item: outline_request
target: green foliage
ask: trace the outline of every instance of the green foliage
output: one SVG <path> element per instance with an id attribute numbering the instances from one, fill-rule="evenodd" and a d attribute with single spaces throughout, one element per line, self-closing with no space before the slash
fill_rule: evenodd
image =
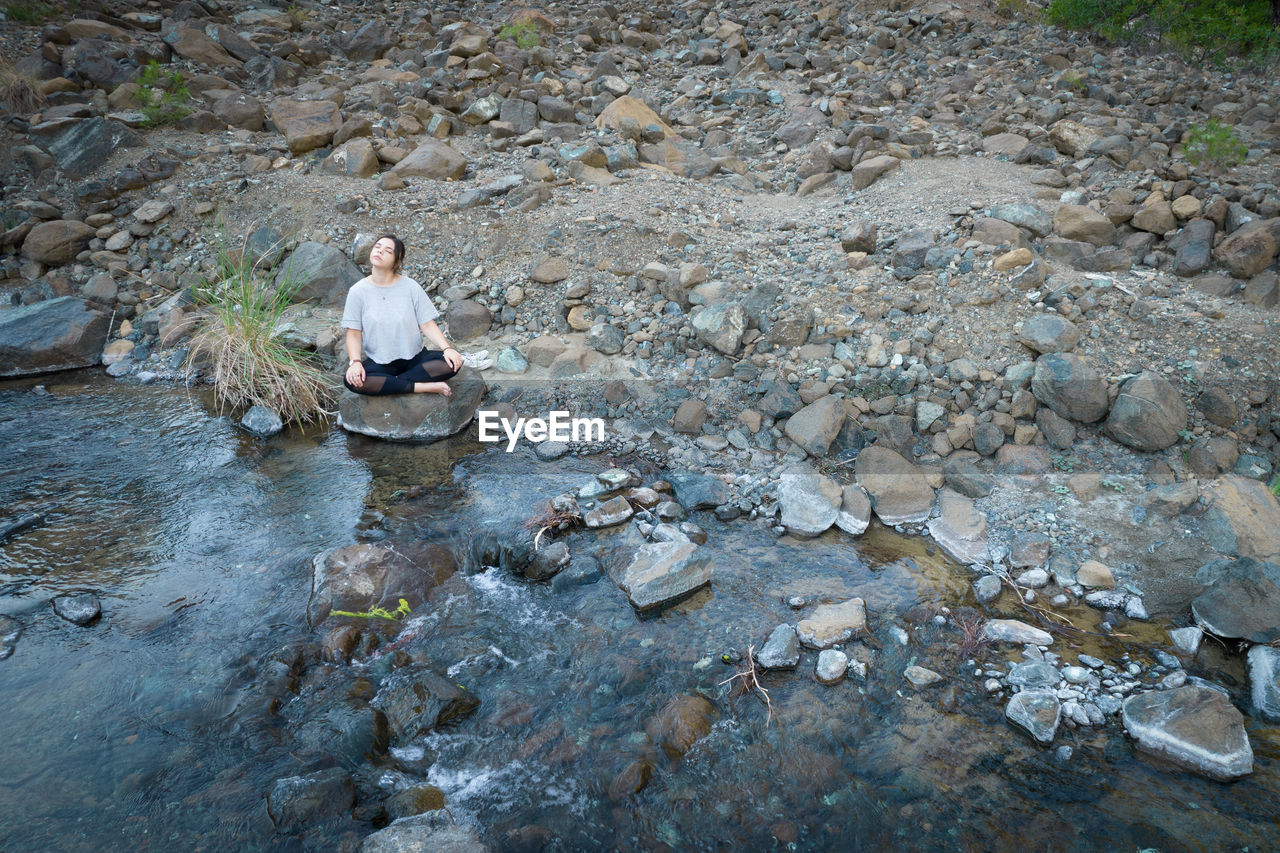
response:
<path id="1" fill-rule="evenodd" d="M 311 17 L 311 11 L 305 8 L 299 6 L 295 3 L 291 3 L 287 9 L 286 12 L 296 26 L 300 26 Z"/>
<path id="2" fill-rule="evenodd" d="M 1073 69 L 1067 69 L 1060 74 L 1059 81 L 1063 87 L 1071 91 L 1079 93 L 1084 93 L 1087 87 L 1084 76 Z"/>
<path id="3" fill-rule="evenodd" d="M 40 0 L 15 0 L 0 6 L 0 10 L 3 14 L 3 19 L 24 24 L 40 24 L 61 14 L 64 10 L 54 4 Z M 70 11 L 79 5 L 67 6 L 65 11 Z"/>
<path id="4" fill-rule="evenodd" d="M 1268 488 L 1272 495 L 1280 498 L 1280 472 L 1273 477 L 1268 486 Z"/>
<path id="5" fill-rule="evenodd" d="M 1053 456 L 1051 461 L 1054 468 L 1065 473 L 1075 473 L 1076 461 L 1072 456 L 1065 455 Z"/>
<path id="6" fill-rule="evenodd" d="M 338 610 L 330 610 L 331 615 L 359 618 L 378 618 L 396 621 L 409 615 L 412 611 L 406 599 L 400 598 L 398 608 L 392 612 L 380 607 L 374 607 L 364 612 L 354 612 Z"/>
<path id="7" fill-rule="evenodd" d="M 138 97 L 142 105 L 141 110 L 147 118 L 147 126 L 154 127 L 172 123 L 177 121 L 189 114 L 190 93 L 181 71 L 165 72 L 157 61 L 153 60 L 140 70 L 136 81 L 139 90 Z"/>
<path id="8" fill-rule="evenodd" d="M 1107 479 L 1105 478 L 1100 481 L 1100 485 L 1116 492 L 1123 492 L 1125 487 L 1123 483 L 1112 479 Z"/>
<path id="9" fill-rule="evenodd" d="M 1274 63 L 1280 55 L 1280 32 L 1271 24 L 1271 0 L 1094 0 L 1051 0 L 1045 16 L 1050 23 L 1073 29 L 1090 31 L 1111 42 L 1162 45 L 1188 61 L 1224 64 L 1234 58 L 1243 58 L 1264 64 Z"/>
<path id="10" fill-rule="evenodd" d="M 281 317 L 304 282 L 291 276 L 287 265 L 278 284 L 273 284 L 271 270 L 258 268 L 241 252 L 219 251 L 217 276 L 193 289 L 192 297 L 202 312 L 203 323 L 190 342 L 187 370 L 208 363 L 219 409 L 259 405 L 275 410 L 286 423 L 308 423 L 327 416 L 335 398 L 336 383 L 311 354 L 286 345 L 278 333 Z"/>
<path id="11" fill-rule="evenodd" d="M 513 41 L 519 48 L 528 49 L 538 46 L 540 42 L 538 31 L 533 22 L 528 20 L 511 21 L 498 32 L 498 38 Z"/>
<path id="12" fill-rule="evenodd" d="M 1198 166 L 1203 164 L 1215 169 L 1224 169 L 1233 167 L 1243 162 L 1247 154 L 1247 147 L 1229 126 L 1223 124 L 1216 119 L 1210 119 L 1206 122 L 1193 126 L 1183 139 L 1186 159 L 1193 165 Z"/>

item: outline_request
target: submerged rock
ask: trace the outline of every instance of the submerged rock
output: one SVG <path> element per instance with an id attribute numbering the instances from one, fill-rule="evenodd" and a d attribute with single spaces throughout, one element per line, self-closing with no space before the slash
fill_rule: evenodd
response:
<path id="1" fill-rule="evenodd" d="M 454 393 L 450 397 L 434 394 L 414 394 L 375 396 L 360 395 L 345 391 L 339 401 L 339 426 L 348 431 L 383 439 L 432 441 L 448 437 L 466 427 L 473 417 L 486 391 L 485 381 L 478 372 L 464 366 L 458 375 L 447 381 Z"/>
<path id="2" fill-rule="evenodd" d="M 800 647 L 796 630 L 791 624 L 781 624 L 774 629 L 765 643 L 756 655 L 756 660 L 759 666 L 765 669 L 794 669 L 800 660 Z"/>
<path id="3" fill-rule="evenodd" d="M 267 797 L 268 811 L 274 824 L 283 831 L 313 823 L 341 814 L 351 808 L 355 800 L 355 789 L 350 774 L 339 768 L 330 768 L 302 776 L 295 776 L 278 779 Z"/>
<path id="4" fill-rule="evenodd" d="M 938 673 L 930 669 L 916 665 L 906 667 L 904 674 L 904 678 L 914 686 L 919 687 L 927 687 L 941 682 L 944 678 Z"/>
<path id="5" fill-rule="evenodd" d="M 866 614 L 864 601 L 860 598 L 854 598 L 843 602 L 818 606 L 809 617 L 799 622 L 796 631 L 800 641 L 806 646 L 817 649 L 825 649 L 849 639 L 856 633 L 866 629 Z"/>
<path id="6" fill-rule="evenodd" d="M 458 824 L 448 811 L 438 810 L 399 819 L 382 829 L 364 838 L 359 849 L 361 853 L 451 853 L 488 853 L 489 848 L 481 842 L 475 830 Z"/>
<path id="7" fill-rule="evenodd" d="M 241 419 L 241 426 L 249 432 L 262 437 L 268 437 L 279 433 L 283 428 L 283 423 L 279 415 L 271 409 L 259 405 L 255 405 L 250 408 Z"/>
<path id="8" fill-rule="evenodd" d="M 384 679 L 370 705 L 385 713 L 391 734 L 400 742 L 407 742 L 456 718 L 468 715 L 479 707 L 480 701 L 474 694 L 423 664 L 413 664 L 396 670 Z"/>
<path id="9" fill-rule="evenodd" d="M 1047 690 L 1026 690 L 1013 696 L 1007 705 L 1005 711 L 1006 718 L 1017 727 L 1023 730 L 1043 746 L 1053 743 L 1061 717 L 1061 706 L 1056 694 Z"/>
<path id="10" fill-rule="evenodd" d="M 379 542 L 350 545 L 322 552 L 313 559 L 312 593 L 307 612 L 310 626 L 317 626 L 337 610 L 353 613 L 366 613 L 377 607 L 392 612 L 397 611 L 401 597 L 415 610 L 435 587 L 456 572 L 457 564 L 451 552 L 442 546 L 407 543 Z"/>
<path id="11" fill-rule="evenodd" d="M 988 620 L 983 627 L 983 635 L 989 639 L 999 642 L 1006 642 L 1022 644 L 1049 645 L 1053 643 L 1053 636 L 1045 631 L 1017 620 L 1007 619 Z"/>
<path id="12" fill-rule="evenodd" d="M 1243 715 L 1219 692 L 1199 687 L 1183 687 L 1175 689 L 1132 696 L 1125 701 L 1122 710 L 1124 726 L 1135 740 L 1138 750 L 1166 759 L 1179 766 L 1220 781 L 1230 781 L 1249 774 L 1253 771 L 1253 754 L 1243 723 Z"/>
<path id="13" fill-rule="evenodd" d="M 673 698 L 649 721 L 645 728 L 651 739 L 672 759 L 680 759 L 696 741 L 706 736 L 718 715 L 713 704 L 702 696 L 683 695 Z"/>
<path id="14" fill-rule="evenodd" d="M 53 600 L 53 606 L 56 614 L 60 617 L 77 625 L 84 626 L 92 622 L 101 615 L 101 605 L 99 601 L 93 594 L 86 594 L 58 597 Z"/>
<path id="15" fill-rule="evenodd" d="M 820 683 L 827 684 L 832 684 L 844 679 L 849 666 L 849 658 L 843 651 L 832 649 L 826 649 L 819 653 L 815 667 L 815 676 Z"/>
<path id="16" fill-rule="evenodd" d="M 713 562 L 709 555 L 699 551 L 698 546 L 688 541 L 672 541 L 646 544 L 640 547 L 631 561 L 616 576 L 617 585 L 627 594 L 631 604 L 638 610 L 645 610 L 679 598 L 710 582 L 713 571 Z"/>

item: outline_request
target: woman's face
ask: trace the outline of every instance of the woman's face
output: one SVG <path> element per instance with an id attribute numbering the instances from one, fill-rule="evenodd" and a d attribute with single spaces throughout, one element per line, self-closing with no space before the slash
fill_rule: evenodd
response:
<path id="1" fill-rule="evenodd" d="M 395 247 L 393 241 L 384 237 L 376 242 L 370 252 L 370 263 L 372 267 L 379 269 L 393 269 L 395 264 Z"/>

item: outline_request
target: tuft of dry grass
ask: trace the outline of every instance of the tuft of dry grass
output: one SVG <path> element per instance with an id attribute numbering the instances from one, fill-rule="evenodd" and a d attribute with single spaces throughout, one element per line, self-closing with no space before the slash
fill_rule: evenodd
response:
<path id="1" fill-rule="evenodd" d="M 522 525 L 528 530 L 535 533 L 534 546 L 536 550 L 543 535 L 550 534 L 549 538 L 559 532 L 564 532 L 576 525 L 582 523 L 582 515 L 575 510 L 561 510 L 556 508 L 553 501 L 548 500 L 543 509 L 525 521 Z"/>
<path id="2" fill-rule="evenodd" d="M 189 343 L 188 372 L 207 363 L 219 410 L 257 405 L 275 410 L 286 423 L 310 423 L 331 415 L 337 392 L 336 381 L 311 354 L 287 346 L 277 334 L 278 321 L 302 283 L 287 281 L 276 287 L 268 271 L 255 267 L 242 254 L 221 254 L 219 276 L 195 290 L 199 327 Z"/>
<path id="3" fill-rule="evenodd" d="M 14 115 L 27 115 L 41 108 L 46 102 L 46 97 L 36 82 L 29 77 L 20 73 L 5 56 L 0 55 L 0 106 L 7 112 Z"/>

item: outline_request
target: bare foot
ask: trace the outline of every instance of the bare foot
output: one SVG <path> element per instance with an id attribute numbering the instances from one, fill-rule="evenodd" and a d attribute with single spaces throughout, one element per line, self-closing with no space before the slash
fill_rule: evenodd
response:
<path id="1" fill-rule="evenodd" d="M 446 382 L 430 382 L 426 383 L 414 383 L 414 393 L 437 393 L 447 397 L 452 396 L 452 390 Z"/>

